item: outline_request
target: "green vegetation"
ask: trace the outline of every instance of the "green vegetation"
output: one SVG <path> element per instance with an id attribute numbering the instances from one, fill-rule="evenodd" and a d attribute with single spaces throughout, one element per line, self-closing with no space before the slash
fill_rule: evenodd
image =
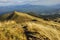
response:
<path id="1" fill-rule="evenodd" d="M 50 21 L 54 21 L 60 23 L 60 14 L 55 13 L 57 14 L 47 15 L 40 15 L 39 17 L 44 19 L 45 20 Z"/>

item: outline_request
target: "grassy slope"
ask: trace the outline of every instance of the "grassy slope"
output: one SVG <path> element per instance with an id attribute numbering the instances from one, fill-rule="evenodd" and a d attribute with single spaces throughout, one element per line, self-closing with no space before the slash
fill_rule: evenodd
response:
<path id="1" fill-rule="evenodd" d="M 15 12 L 12 18 L 7 21 L 1 22 L 0 23 L 0 40 L 27 40 L 31 39 L 29 40 L 60 40 L 60 24 L 59 26 L 60 23 L 58 23 L 51 21 L 45 21 L 42 19 L 34 17 L 24 13 L 16 12 Z M 28 38 L 29 38 L 29 39 L 28 39 Z"/>

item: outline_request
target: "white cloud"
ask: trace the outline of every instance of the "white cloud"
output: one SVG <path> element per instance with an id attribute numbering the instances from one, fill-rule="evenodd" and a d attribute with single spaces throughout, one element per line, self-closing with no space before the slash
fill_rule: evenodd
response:
<path id="1" fill-rule="evenodd" d="M 35 1 L 31 1 L 30 4 L 35 5 L 50 5 L 59 4 L 60 2 L 60 0 L 39 0 Z"/>
<path id="2" fill-rule="evenodd" d="M 18 0 L 0 0 L 0 6 L 4 6 L 13 5 L 19 5 L 26 4 L 24 2 L 26 1 Z"/>
<path id="3" fill-rule="evenodd" d="M 21 5 L 26 4 L 39 5 L 51 5 L 60 3 L 60 0 L 0 0 L 0 6 L 13 5 Z"/>

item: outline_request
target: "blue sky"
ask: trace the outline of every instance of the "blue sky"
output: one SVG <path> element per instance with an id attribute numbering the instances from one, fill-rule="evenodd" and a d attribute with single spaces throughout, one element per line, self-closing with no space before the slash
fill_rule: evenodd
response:
<path id="1" fill-rule="evenodd" d="M 60 0 L 0 0 L 0 6 L 4 6 L 13 5 L 22 5 L 26 4 L 37 5 L 51 5 L 60 4 Z"/>

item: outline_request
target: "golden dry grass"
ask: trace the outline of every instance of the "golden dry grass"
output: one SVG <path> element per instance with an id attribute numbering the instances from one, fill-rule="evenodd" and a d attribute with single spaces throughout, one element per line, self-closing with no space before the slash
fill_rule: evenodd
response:
<path id="1" fill-rule="evenodd" d="M 42 19 L 31 16 L 30 15 L 21 13 L 19 15 L 19 12 L 15 12 L 16 14 L 11 18 L 12 19 L 8 21 L 0 22 L 0 40 L 60 40 L 60 24 L 59 26 L 60 23 L 58 23 L 51 21 L 45 21 Z M 18 15 L 18 17 L 17 18 L 14 16 Z"/>

